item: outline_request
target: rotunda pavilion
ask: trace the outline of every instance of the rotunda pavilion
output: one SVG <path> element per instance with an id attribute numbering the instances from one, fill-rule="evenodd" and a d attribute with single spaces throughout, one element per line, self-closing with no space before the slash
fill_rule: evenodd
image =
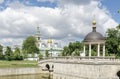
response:
<path id="1" fill-rule="evenodd" d="M 89 57 L 91 57 L 91 46 L 93 45 L 97 46 L 97 48 L 96 53 L 98 54 L 96 54 L 98 58 L 99 57 L 101 56 L 100 52 L 101 48 L 100 50 L 101 47 L 99 46 L 102 46 L 102 56 L 105 57 L 105 37 L 103 37 L 103 35 L 96 31 L 96 20 L 93 20 L 92 25 L 93 23 L 92 32 L 88 33 L 85 37 L 83 41 L 84 47 L 83 48 L 84 56 L 86 56 L 86 46 L 90 47 L 89 48 Z"/>

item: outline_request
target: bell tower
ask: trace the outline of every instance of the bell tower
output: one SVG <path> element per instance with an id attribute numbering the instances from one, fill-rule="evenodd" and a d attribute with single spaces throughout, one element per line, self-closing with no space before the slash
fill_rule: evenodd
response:
<path id="1" fill-rule="evenodd" d="M 35 35 L 36 41 L 37 39 L 37 43 L 36 44 L 38 48 L 41 48 L 41 36 L 40 31 L 40 27 L 38 26 L 36 30 L 37 30 Z"/>

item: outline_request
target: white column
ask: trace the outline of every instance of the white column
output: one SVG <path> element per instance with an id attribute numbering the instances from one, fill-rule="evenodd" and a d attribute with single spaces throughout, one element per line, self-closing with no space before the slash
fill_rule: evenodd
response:
<path id="1" fill-rule="evenodd" d="M 97 51 L 98 55 L 97 53 L 98 58 L 100 55 L 100 44 L 98 44 Z"/>
<path id="2" fill-rule="evenodd" d="M 83 51 L 85 57 L 86 48 L 84 44 L 84 50 Z"/>
<path id="3" fill-rule="evenodd" d="M 39 47 L 40 49 L 42 46 L 42 45 L 40 40 Z"/>
<path id="4" fill-rule="evenodd" d="M 91 44 L 89 44 L 89 57 L 91 57 Z"/>
<path id="5" fill-rule="evenodd" d="M 105 44 L 103 44 L 103 57 L 105 57 Z"/>

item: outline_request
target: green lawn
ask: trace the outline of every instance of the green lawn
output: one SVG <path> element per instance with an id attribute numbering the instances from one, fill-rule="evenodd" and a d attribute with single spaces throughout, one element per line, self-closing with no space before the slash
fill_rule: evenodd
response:
<path id="1" fill-rule="evenodd" d="M 26 67 L 38 67 L 37 61 L 4 61 L 0 60 L 0 68 L 13 68 Z"/>

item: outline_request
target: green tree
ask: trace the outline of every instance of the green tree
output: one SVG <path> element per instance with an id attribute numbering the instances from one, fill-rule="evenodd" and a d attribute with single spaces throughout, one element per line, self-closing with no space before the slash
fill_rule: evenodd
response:
<path id="1" fill-rule="evenodd" d="M 64 56 L 69 56 L 73 55 L 78 56 L 80 55 L 80 52 L 83 48 L 83 46 L 81 42 L 77 41 L 75 42 L 70 42 L 68 46 L 65 46 L 63 51 L 62 54 Z"/>
<path id="2" fill-rule="evenodd" d="M 23 43 L 22 48 L 22 52 L 23 50 L 24 55 L 30 54 L 39 53 L 39 50 L 37 46 L 36 47 L 36 42 L 37 42 L 35 38 L 36 37 L 30 36 L 26 38 Z"/>
<path id="3" fill-rule="evenodd" d="M 106 33 L 107 33 L 106 42 L 106 47 L 109 55 L 118 55 L 116 56 L 120 55 L 120 25 L 119 25 L 115 28 L 108 29 Z"/>
<path id="4" fill-rule="evenodd" d="M 80 54 L 80 50 L 79 49 L 75 49 L 74 54 L 72 55 L 77 56 L 81 55 Z"/>
<path id="5" fill-rule="evenodd" d="M 62 56 L 69 56 L 69 52 L 70 52 L 69 48 L 66 46 L 62 49 L 64 49 L 62 53 Z"/>
<path id="6" fill-rule="evenodd" d="M 13 55 L 13 59 L 16 60 L 22 60 L 23 58 L 22 54 L 19 48 L 17 47 L 16 47 L 14 52 Z"/>
<path id="7" fill-rule="evenodd" d="M 49 54 L 48 50 L 46 50 L 45 55 L 45 57 L 49 57 Z"/>
<path id="8" fill-rule="evenodd" d="M 40 52 L 39 55 L 39 59 L 43 59 L 43 56 Z"/>
<path id="9" fill-rule="evenodd" d="M 0 46 L 0 59 L 4 59 L 3 50 L 3 46 L 1 44 Z"/>
<path id="10" fill-rule="evenodd" d="M 5 59 L 10 61 L 11 59 L 12 61 L 12 57 L 13 51 L 11 49 L 11 47 L 7 46 L 6 48 L 5 55 Z"/>

